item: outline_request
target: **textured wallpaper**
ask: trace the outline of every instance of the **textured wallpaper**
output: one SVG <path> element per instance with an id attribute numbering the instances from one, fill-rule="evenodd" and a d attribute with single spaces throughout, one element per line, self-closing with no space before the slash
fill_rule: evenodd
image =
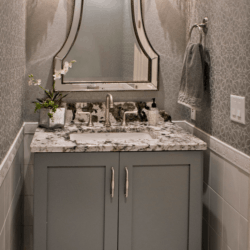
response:
<path id="1" fill-rule="evenodd" d="M 209 16 L 209 29 L 207 37 L 207 46 L 210 52 L 211 60 L 210 95 L 205 96 L 203 103 L 203 111 L 197 113 L 197 118 L 196 125 L 203 130 L 249 155 L 250 155 L 250 55 L 250 28 L 248 24 L 250 20 L 250 1 L 242 0 L 213 0 L 209 1 L 205 0 L 187 0 L 188 21 L 187 30 L 195 23 L 201 21 L 205 16 Z M 246 125 L 236 123 L 230 120 L 230 94 L 238 95 L 246 97 Z M 197 39 L 197 34 L 194 33 L 193 39 Z M 188 115 L 185 119 L 189 119 Z"/>
<path id="2" fill-rule="evenodd" d="M 145 24 L 148 35 L 153 46 L 160 55 L 161 64 L 160 65 L 160 91 L 154 92 L 149 91 L 145 92 L 116 92 L 112 93 L 115 101 L 149 101 L 155 97 L 160 108 L 165 108 L 175 120 L 183 118 L 189 110 L 176 103 L 178 93 L 182 62 L 185 46 L 186 27 L 185 26 L 185 6 L 186 0 L 143 0 L 143 6 L 145 14 Z M 41 1 L 31 0 L 27 0 L 27 73 L 33 73 L 37 78 L 41 78 L 43 86 L 49 88 L 52 83 L 52 59 L 64 42 L 69 28 L 73 7 L 73 0 L 45 0 Z M 36 86 L 30 87 L 26 86 L 25 111 L 25 121 L 38 121 L 38 114 L 34 114 L 34 106 L 31 102 L 43 94 Z M 89 93 L 84 92 L 80 93 L 72 93 L 67 97 L 67 101 L 79 102 L 104 101 L 106 96 L 106 92 L 101 92 Z"/>
<path id="3" fill-rule="evenodd" d="M 159 94 L 163 100 L 163 104 L 162 108 L 170 114 L 174 120 L 181 120 L 189 114 L 190 110 L 182 105 L 177 104 L 178 90 L 179 92 L 183 58 L 186 45 L 186 0 L 142 0 L 145 16 L 145 23 L 147 34 L 152 45 L 159 55 L 160 57 L 160 89 Z"/>
<path id="4" fill-rule="evenodd" d="M 25 0 L 1 0 L 0 3 L 0 77 L 0 164 L 3 159 L 21 127 L 23 122 L 24 98 L 24 86 L 25 64 Z"/>

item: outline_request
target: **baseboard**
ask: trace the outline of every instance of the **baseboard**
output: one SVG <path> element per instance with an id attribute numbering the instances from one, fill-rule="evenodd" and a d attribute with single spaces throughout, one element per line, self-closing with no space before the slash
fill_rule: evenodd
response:
<path id="1" fill-rule="evenodd" d="M 229 145 L 220 140 L 215 137 L 208 134 L 200 129 L 196 127 L 192 124 L 186 121 L 173 121 L 187 131 L 191 133 L 202 140 L 206 142 L 209 149 L 219 155 L 223 158 L 232 163 L 245 172 L 249 174 L 250 172 L 250 156 L 249 156 Z"/>

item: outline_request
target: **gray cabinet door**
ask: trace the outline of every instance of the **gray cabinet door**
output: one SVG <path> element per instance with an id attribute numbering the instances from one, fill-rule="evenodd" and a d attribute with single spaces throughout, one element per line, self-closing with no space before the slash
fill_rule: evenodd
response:
<path id="1" fill-rule="evenodd" d="M 71 249 L 80 250 L 117 250 L 118 202 L 118 175 L 119 153 L 86 153 L 82 154 L 72 153 L 37 153 L 35 156 L 35 198 L 34 205 L 35 213 L 34 228 L 35 232 L 34 245 L 34 250 L 67 250 Z M 112 168 L 114 168 L 114 177 L 115 189 L 113 199 L 111 195 Z"/>
<path id="2" fill-rule="evenodd" d="M 120 154 L 119 223 L 119 250 L 201 250 L 201 233 L 202 203 L 201 199 L 202 191 L 202 152 L 145 152 L 127 153 L 125 152 Z M 128 182 L 128 187 L 126 187 L 126 177 Z"/>

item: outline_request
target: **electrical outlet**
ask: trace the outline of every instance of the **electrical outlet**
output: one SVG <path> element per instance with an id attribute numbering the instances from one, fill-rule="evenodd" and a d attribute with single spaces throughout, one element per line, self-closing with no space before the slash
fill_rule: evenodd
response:
<path id="1" fill-rule="evenodd" d="M 195 109 L 191 109 L 191 118 L 192 120 L 196 120 L 196 110 Z"/>

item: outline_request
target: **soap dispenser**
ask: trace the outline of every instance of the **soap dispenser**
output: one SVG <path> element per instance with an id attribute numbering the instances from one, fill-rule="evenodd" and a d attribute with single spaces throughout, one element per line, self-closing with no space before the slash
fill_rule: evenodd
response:
<path id="1" fill-rule="evenodd" d="M 153 102 L 150 109 L 148 113 L 148 121 L 150 126 L 156 126 L 158 122 L 159 110 L 158 112 L 157 106 L 155 102 L 155 98 L 151 99 L 153 100 Z"/>

